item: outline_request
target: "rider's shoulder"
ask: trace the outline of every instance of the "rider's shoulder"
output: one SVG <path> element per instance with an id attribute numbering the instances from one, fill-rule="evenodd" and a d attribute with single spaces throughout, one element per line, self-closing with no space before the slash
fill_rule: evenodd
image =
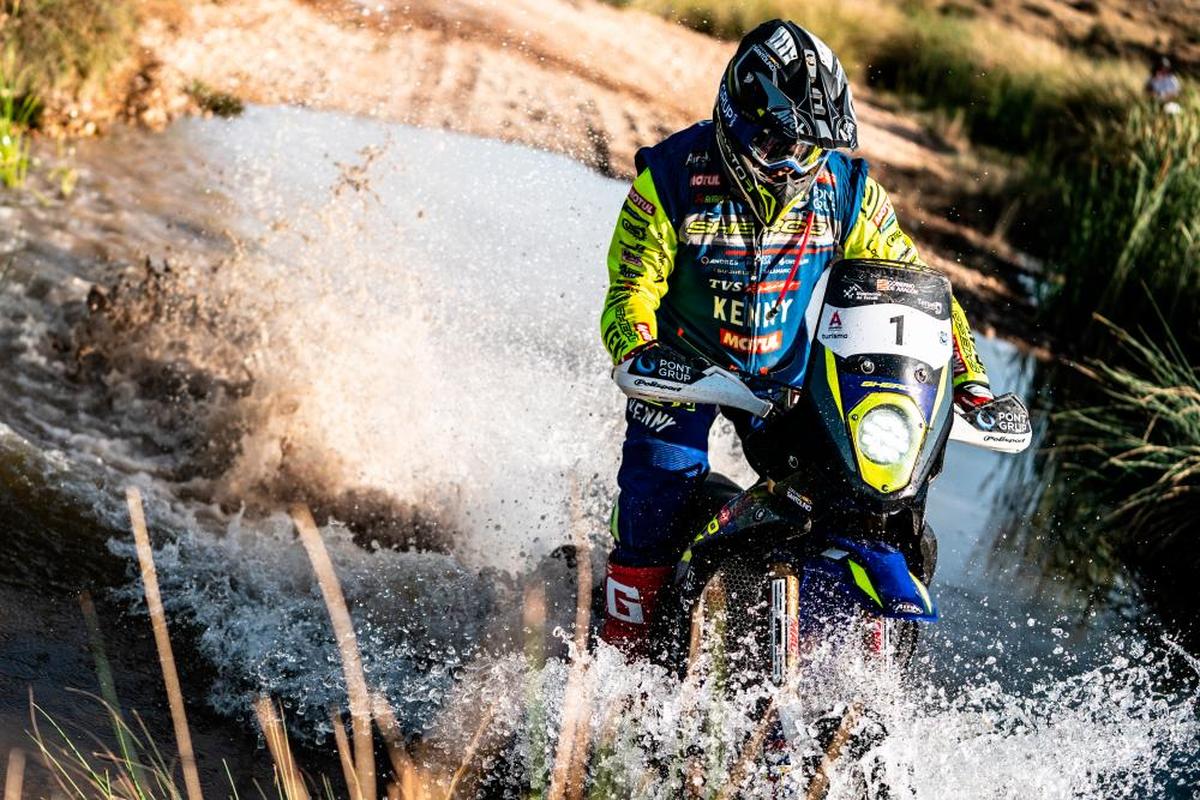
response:
<path id="1" fill-rule="evenodd" d="M 704 120 L 672 134 L 657 144 L 639 149 L 635 156 L 635 164 L 639 173 L 648 166 L 652 168 L 665 166 L 686 167 L 701 166 L 700 162 L 711 157 L 711 147 L 714 129 L 710 120 Z"/>
<path id="2" fill-rule="evenodd" d="M 839 150 L 829 152 L 825 167 L 833 174 L 835 182 L 843 182 L 855 187 L 865 184 L 869 171 L 869 163 L 865 157 L 853 156 Z"/>

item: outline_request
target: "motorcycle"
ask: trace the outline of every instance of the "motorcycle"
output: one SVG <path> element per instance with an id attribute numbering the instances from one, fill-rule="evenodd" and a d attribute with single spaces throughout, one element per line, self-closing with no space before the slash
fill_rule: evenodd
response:
<path id="1" fill-rule="evenodd" d="M 935 623 L 940 613 L 927 585 L 936 557 L 935 542 L 922 518 L 927 487 L 940 470 L 949 439 L 1008 453 L 1024 451 L 1033 438 L 1027 409 L 1012 393 L 965 413 L 953 406 L 951 291 L 946 277 L 920 265 L 874 260 L 842 260 L 825 272 L 806 314 L 812 337 L 803 387 L 765 386 L 761 376 L 739 375 L 698 357 L 653 347 L 617 367 L 614 377 L 625 394 L 650 401 L 711 403 L 760 418 L 743 440 L 743 450 L 761 480 L 744 491 L 718 476 L 711 476 L 698 501 L 708 517 L 681 555 L 653 631 L 663 663 L 682 676 L 719 656 L 721 672 L 783 685 L 792 680 L 817 647 L 836 639 L 887 670 L 905 666 L 913 657 L 919 624 Z"/>

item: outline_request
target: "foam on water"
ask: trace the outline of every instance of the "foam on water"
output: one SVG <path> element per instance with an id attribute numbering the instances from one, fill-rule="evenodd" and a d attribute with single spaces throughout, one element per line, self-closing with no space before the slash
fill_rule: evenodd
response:
<path id="1" fill-rule="evenodd" d="M 166 147 L 187 154 L 191 173 L 210 181 L 212 211 L 234 245 L 214 263 L 213 247 L 174 250 L 170 275 L 155 285 L 190 312 L 138 316 L 137 337 L 108 332 L 95 340 L 129 357 L 111 360 L 88 415 L 25 414 L 22 430 L 87 479 L 61 485 L 94 503 L 113 530 L 122 528 L 119 486 L 131 480 L 142 486 L 160 543 L 158 562 L 165 598 L 218 675 L 210 700 L 225 713 L 243 714 L 250 695 L 263 689 L 283 699 L 303 736 L 321 733 L 327 706 L 343 699 L 342 677 L 318 590 L 286 516 L 270 511 L 297 494 L 341 510 L 381 498 L 448 539 L 447 553 L 411 552 L 359 541 L 336 521 L 321 528 L 354 610 L 370 680 L 397 704 L 408 730 L 427 728 L 448 741 L 470 733 L 479 708 L 500 696 L 495 735 L 513 734 L 518 769 L 534 774 L 554 742 L 567 674 L 560 663 L 532 671 L 495 630 L 515 625 L 520 573 L 584 524 L 600 548 L 619 455 L 622 400 L 609 380 L 597 328 L 608 236 L 625 187 L 556 156 L 450 134 L 293 110 L 252 109 L 236 121 L 186 121 L 166 134 Z M 1089 643 L 1062 641 L 1060 658 L 1022 649 L 1030 637 L 1050 637 L 1045 624 L 1027 628 L 1029 595 L 1007 606 L 1005 581 L 984 578 L 972 553 L 990 542 L 977 484 L 948 472 L 935 492 L 930 511 L 943 534 L 948 616 L 922 654 L 929 672 L 914 691 L 874 687 L 870 702 L 890 733 L 874 754 L 894 784 L 918 798 L 1156 796 L 1197 777 L 1195 675 L 1173 673 L 1159 646 L 1137 630 L 1108 641 L 1108 620 L 1089 617 Z M 755 723 L 747 703 L 722 707 L 720 725 L 700 724 L 712 694 L 678 685 L 650 666 L 629 667 L 602 649 L 590 677 L 593 741 L 609 743 L 598 764 L 633 796 L 678 796 L 658 771 L 689 740 L 728 754 Z M 139 361 L 209 376 L 219 391 L 158 397 L 136 365 Z M 32 307 L 24 346 L 41 382 L 56 381 Z M 863 692 L 850 671 L 806 697 L 807 710 Z M 749 477 L 726 430 L 714 443 L 714 466 L 744 480 Z M 975 507 L 953 504 L 966 490 L 974 494 Z M 208 443 L 235 440 L 203 458 Z M 130 557 L 130 546 L 114 539 L 113 551 Z M 530 710 L 545 713 L 530 734 Z M 729 764 L 717 758 L 713 779 Z"/>

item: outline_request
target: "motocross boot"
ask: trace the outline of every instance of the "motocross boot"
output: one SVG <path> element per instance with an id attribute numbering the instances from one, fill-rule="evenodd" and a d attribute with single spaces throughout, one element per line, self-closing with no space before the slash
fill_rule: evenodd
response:
<path id="1" fill-rule="evenodd" d="M 631 658 L 645 658 L 651 655 L 651 626 L 660 596 L 674 569 L 670 566 L 631 567 L 615 563 L 609 558 L 604 583 L 605 617 L 601 633 L 602 640 L 618 648 L 622 653 Z"/>

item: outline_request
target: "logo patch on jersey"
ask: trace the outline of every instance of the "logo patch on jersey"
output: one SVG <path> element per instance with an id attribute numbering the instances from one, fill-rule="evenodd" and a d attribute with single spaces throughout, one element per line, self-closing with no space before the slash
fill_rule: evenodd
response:
<path id="1" fill-rule="evenodd" d="M 721 328 L 719 332 L 719 340 L 721 345 L 735 352 L 751 354 L 762 354 L 778 351 L 782 346 L 782 331 L 776 331 L 764 336 L 751 336 Z"/>
<path id="2" fill-rule="evenodd" d="M 628 195 L 628 199 L 632 204 L 645 213 L 650 216 L 654 215 L 656 211 L 656 206 L 638 193 L 636 189 L 631 187 L 630 191 Z"/>
<path id="3" fill-rule="evenodd" d="M 647 227 L 635 225 L 627 219 L 622 219 L 621 224 L 622 228 L 633 237 L 639 240 L 644 240 L 647 233 Z"/>

